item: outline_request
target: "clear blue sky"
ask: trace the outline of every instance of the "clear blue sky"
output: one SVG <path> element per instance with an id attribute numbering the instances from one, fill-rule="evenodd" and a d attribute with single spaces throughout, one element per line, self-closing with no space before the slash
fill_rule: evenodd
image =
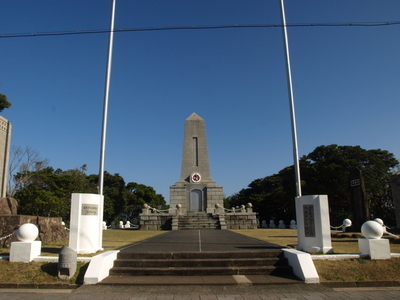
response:
<path id="1" fill-rule="evenodd" d="M 293 163 L 290 119 L 281 28 L 250 28 L 137 32 L 120 32 L 115 34 L 108 122 L 105 168 L 109 173 L 120 173 L 127 182 L 137 182 L 152 186 L 169 201 L 169 189 L 180 177 L 184 121 L 193 111 L 205 119 L 206 125 L 212 178 L 224 188 L 224 194 L 228 196 L 246 187 L 252 180 L 270 175 Z M 399 121 L 400 115 L 400 25 L 374 27 L 292 27 L 288 28 L 292 66 L 300 157 L 307 154 L 320 144 L 359 145 L 366 149 L 386 149 L 400 159 Z M 50 161 L 52 167 L 65 170 L 88 164 L 88 174 L 98 174 L 104 85 L 108 40 L 108 33 L 63 36 L 0 38 L 0 92 L 7 95 L 13 106 L 0 113 L 13 123 L 12 146 L 30 146 Z M 115 28 L 249 24 L 281 24 L 279 0 L 196 0 L 136 0 L 117 0 Z M 17 33 L 107 29 L 109 25 L 111 0 L 34 0 L 0 0 L 0 34 Z M 285 0 L 287 23 L 318 23 L 400 21 L 400 0 Z"/>

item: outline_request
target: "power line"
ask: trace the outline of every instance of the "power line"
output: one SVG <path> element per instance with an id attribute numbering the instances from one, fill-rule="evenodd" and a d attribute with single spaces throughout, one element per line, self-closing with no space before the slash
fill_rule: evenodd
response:
<path id="1" fill-rule="evenodd" d="M 207 25 L 185 26 L 171 26 L 159 27 L 125 28 L 114 29 L 114 32 L 133 32 L 156 31 L 183 30 L 195 30 L 218 29 L 241 28 L 267 28 L 276 27 L 278 28 L 283 27 L 283 24 L 235 24 L 233 25 Z M 373 27 L 382 26 L 399 25 L 400 21 L 383 21 L 379 22 L 347 22 L 325 23 L 298 23 L 286 24 L 286 27 Z M 0 34 L 0 38 L 14 38 L 27 37 L 50 36 L 76 35 L 83 34 L 94 34 L 109 33 L 110 29 L 98 29 L 94 30 L 80 30 L 62 31 L 40 32 L 14 33 L 6 33 Z"/>

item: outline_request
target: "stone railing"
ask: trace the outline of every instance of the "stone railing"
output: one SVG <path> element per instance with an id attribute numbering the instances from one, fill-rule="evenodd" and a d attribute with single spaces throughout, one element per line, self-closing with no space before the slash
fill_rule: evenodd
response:
<path id="1" fill-rule="evenodd" d="M 250 204 L 249 202 L 246 206 L 244 205 L 233 207 L 230 209 L 225 208 L 218 204 L 215 205 L 215 214 L 219 215 L 224 214 L 253 214 L 253 210 L 251 202 Z"/>
<path id="2" fill-rule="evenodd" d="M 146 204 L 143 205 L 142 214 L 148 215 L 149 214 L 169 214 L 170 209 L 164 210 L 159 210 L 155 208 L 153 208 Z"/>
<path id="3" fill-rule="evenodd" d="M 165 210 L 161 210 L 153 208 L 146 204 L 144 204 L 143 207 L 142 212 L 140 215 L 140 223 L 139 230 L 170 230 L 172 226 L 171 227 L 172 221 L 172 217 L 173 213 L 171 213 L 171 209 Z"/>
<path id="4" fill-rule="evenodd" d="M 215 205 L 215 212 L 217 216 L 218 214 L 221 229 L 257 229 L 257 224 L 256 213 L 253 212 L 252 204 L 249 202 L 246 206 L 242 205 L 239 207 L 234 207 L 230 209 L 226 209 L 218 204 Z"/>

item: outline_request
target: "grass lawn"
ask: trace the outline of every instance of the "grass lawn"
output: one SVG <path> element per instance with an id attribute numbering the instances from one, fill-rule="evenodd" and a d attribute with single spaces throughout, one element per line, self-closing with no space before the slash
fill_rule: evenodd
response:
<path id="1" fill-rule="evenodd" d="M 83 284 L 83 277 L 89 264 L 78 262 L 77 271 L 74 277 L 67 281 L 61 280 L 58 277 L 58 263 L 46 263 L 38 262 L 22 263 L 10 262 L 7 260 L 0 260 L 0 283 L 60 283 Z M 81 256 L 93 256 L 101 253 L 102 252 L 122 248 L 128 245 L 165 233 L 165 231 L 145 231 L 125 229 L 123 230 L 107 230 L 103 231 L 103 243 L 104 251 L 100 251 L 94 254 L 78 255 Z M 58 256 L 60 249 L 64 246 L 68 246 L 68 240 L 63 240 L 55 242 L 43 244 L 42 249 L 41 256 Z M 0 248 L 0 255 L 9 255 L 9 248 Z"/>
<path id="2" fill-rule="evenodd" d="M 321 281 L 352 281 L 375 280 L 400 280 L 400 258 L 393 258 L 389 260 L 376 260 L 356 259 L 336 261 L 314 261 L 317 270 Z M 74 278 L 66 282 L 57 278 L 57 263 L 41 263 L 37 262 L 25 263 L 11 263 L 7 260 L 0 260 L 0 283 L 12 282 L 25 283 L 53 283 L 57 282 L 82 284 L 84 274 L 87 268 L 88 264 L 78 263 L 78 270 Z M 103 231 L 103 243 L 104 251 L 119 249 L 131 244 L 165 233 L 165 231 L 118 230 L 116 230 L 107 230 Z M 297 244 L 297 231 L 292 229 L 258 229 L 256 230 L 231 230 L 233 231 L 254 238 L 276 244 L 285 247 Z M 357 238 L 354 234 L 348 233 L 343 234 L 339 233 L 332 238 L 332 243 L 335 253 L 342 254 L 350 254 L 359 253 Z M 42 245 L 42 256 L 57 256 L 62 246 L 68 245 L 68 240 L 55 242 Z M 391 253 L 400 253 L 400 244 L 391 244 Z M 4 248 L 0 250 L 0 255 L 9 255 L 9 249 Z M 100 252 L 84 256 L 93 256 L 102 252 Z"/>
<path id="3" fill-rule="evenodd" d="M 297 230 L 293 229 L 275 229 L 265 228 L 267 229 L 247 230 L 231 230 L 231 231 L 248 236 L 254 238 L 265 241 L 285 247 L 289 247 L 297 244 Z M 332 245 L 335 254 L 359 254 L 358 242 L 358 238 L 363 236 L 359 233 L 344 233 L 338 232 L 337 234 L 333 234 L 332 241 Z M 390 244 L 391 249 L 391 253 L 400 253 L 400 244 Z M 359 236 L 357 237 L 351 237 L 353 236 Z"/>
<path id="4" fill-rule="evenodd" d="M 351 259 L 335 261 L 317 260 L 313 260 L 321 281 L 353 281 L 386 280 L 400 280 L 400 258 L 393 258 L 388 260 Z M 297 230 L 291 229 L 258 229 L 256 230 L 232 230 L 232 231 L 254 238 L 276 244 L 284 247 L 297 244 Z M 332 244 L 335 254 L 358 254 L 359 252 L 357 236 L 361 237 L 361 234 L 351 233 L 338 233 L 333 235 L 332 240 Z M 400 244 L 390 244 L 391 253 L 400 253 Z"/>
<path id="5" fill-rule="evenodd" d="M 87 254 L 83 255 L 79 254 L 79 256 L 93 256 L 109 250 L 119 249 L 137 242 L 145 240 L 156 236 L 164 233 L 167 231 L 145 231 L 133 229 L 115 229 L 111 230 L 103 230 L 103 241 L 102 245 L 104 249 L 103 251 L 100 251 L 94 254 Z M 57 256 L 62 246 L 68 246 L 68 240 L 59 241 L 45 244 L 42 247 L 41 256 Z"/>

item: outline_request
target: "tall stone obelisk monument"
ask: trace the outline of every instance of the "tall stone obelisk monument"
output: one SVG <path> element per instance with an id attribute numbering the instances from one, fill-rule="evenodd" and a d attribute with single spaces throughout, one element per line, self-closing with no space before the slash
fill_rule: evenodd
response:
<path id="1" fill-rule="evenodd" d="M 176 207 L 177 203 L 181 205 L 180 212 L 184 214 L 188 212 L 201 211 L 205 211 L 213 214 L 216 204 L 223 206 L 223 187 L 218 185 L 211 179 L 206 136 L 205 123 L 203 119 L 195 113 L 194 113 L 185 120 L 184 139 L 181 172 L 181 176 L 174 186 L 170 186 L 170 207 Z"/>

